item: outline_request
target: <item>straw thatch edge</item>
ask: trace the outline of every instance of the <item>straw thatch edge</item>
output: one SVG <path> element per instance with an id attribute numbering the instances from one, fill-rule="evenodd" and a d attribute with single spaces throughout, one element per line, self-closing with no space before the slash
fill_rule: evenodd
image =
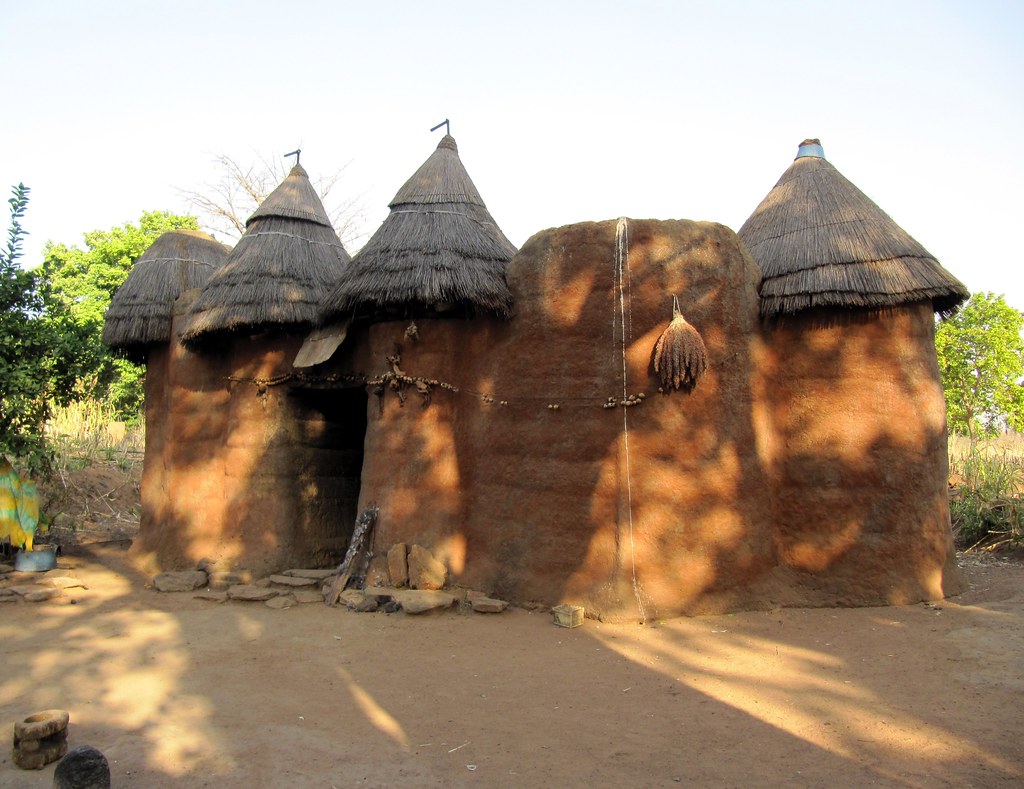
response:
<path id="1" fill-rule="evenodd" d="M 308 328 L 318 323 L 321 305 L 328 292 L 337 282 L 351 261 L 333 230 L 316 223 L 274 216 L 258 218 L 242 237 L 223 266 L 209 279 L 192 306 L 182 340 L 186 343 L 197 343 L 207 335 L 229 332 L 292 328 Z"/>

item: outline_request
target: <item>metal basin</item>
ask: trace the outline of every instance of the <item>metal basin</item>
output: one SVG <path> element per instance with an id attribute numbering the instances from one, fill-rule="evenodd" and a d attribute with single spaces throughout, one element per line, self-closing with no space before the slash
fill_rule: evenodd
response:
<path id="1" fill-rule="evenodd" d="M 56 568 L 56 546 L 49 546 L 29 551 L 21 551 L 15 555 L 15 570 L 22 572 L 42 572 Z"/>

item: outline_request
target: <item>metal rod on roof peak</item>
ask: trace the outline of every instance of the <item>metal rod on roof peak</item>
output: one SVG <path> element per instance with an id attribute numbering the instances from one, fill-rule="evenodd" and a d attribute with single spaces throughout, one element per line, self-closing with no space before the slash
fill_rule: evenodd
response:
<path id="1" fill-rule="evenodd" d="M 296 157 L 295 165 L 299 165 L 300 163 L 301 148 L 297 148 L 296 150 L 285 154 L 284 155 L 285 158 L 292 156 Z"/>
<path id="2" fill-rule="evenodd" d="M 445 125 L 446 129 L 446 135 L 450 135 L 450 124 L 449 119 L 446 118 L 445 120 L 433 127 L 432 127 L 430 131 L 433 132 Z"/>

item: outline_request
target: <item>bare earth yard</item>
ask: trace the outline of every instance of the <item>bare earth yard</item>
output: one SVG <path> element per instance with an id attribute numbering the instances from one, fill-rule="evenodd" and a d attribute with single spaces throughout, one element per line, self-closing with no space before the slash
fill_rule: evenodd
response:
<path id="1" fill-rule="evenodd" d="M 572 630 L 553 626 L 550 614 L 513 609 L 501 614 L 361 614 L 312 603 L 276 611 L 260 603 L 217 603 L 152 591 L 126 561 L 124 549 L 109 544 L 63 558 L 88 588 L 68 589 L 69 602 L 0 604 L 0 643 L 5 669 L 0 679 L 0 787 L 51 787 L 54 765 L 35 772 L 16 769 L 10 751 L 14 722 L 49 707 L 70 710 L 70 745 L 91 744 L 110 760 L 114 787 L 529 787 L 660 786 L 737 787 L 1004 787 L 1024 785 L 1024 564 L 1006 559 L 966 557 L 969 592 L 940 604 L 868 609 L 794 609 L 628 625 L 594 622 Z"/>

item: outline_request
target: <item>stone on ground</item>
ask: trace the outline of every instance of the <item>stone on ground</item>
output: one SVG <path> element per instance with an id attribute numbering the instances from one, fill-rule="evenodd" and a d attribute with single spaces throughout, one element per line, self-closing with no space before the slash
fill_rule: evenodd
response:
<path id="1" fill-rule="evenodd" d="M 301 578 L 309 578 L 317 580 L 322 580 L 337 574 L 337 569 L 291 569 L 284 571 L 283 575 Z"/>
<path id="2" fill-rule="evenodd" d="M 26 602 L 41 602 L 62 597 L 64 594 L 64 590 L 60 588 L 46 587 L 40 591 L 31 592 L 24 595 L 23 598 Z"/>
<path id="3" fill-rule="evenodd" d="M 455 597 L 452 593 L 434 590 L 396 590 L 393 595 L 394 599 L 398 602 L 406 613 L 413 614 L 418 614 L 450 608 L 455 602 Z"/>
<path id="4" fill-rule="evenodd" d="M 473 611 L 481 613 L 502 613 L 508 606 L 508 602 L 487 597 L 474 597 L 471 601 Z"/>
<path id="5" fill-rule="evenodd" d="M 428 550 L 418 545 L 414 545 L 410 548 L 408 557 L 409 585 L 412 589 L 423 590 L 437 590 L 442 589 L 447 578 L 447 568 L 433 556 Z"/>
<path id="6" fill-rule="evenodd" d="M 153 580 L 153 585 L 156 590 L 163 592 L 189 592 L 206 585 L 208 581 L 208 576 L 206 572 L 201 570 L 190 570 L 186 571 L 165 572 L 158 574 Z"/>
<path id="7" fill-rule="evenodd" d="M 287 593 L 266 600 L 264 604 L 268 607 L 275 609 L 284 609 L 289 608 L 297 604 L 294 595 Z"/>
<path id="8" fill-rule="evenodd" d="M 290 575 L 281 574 L 269 576 L 272 584 L 276 584 L 281 586 L 296 587 L 307 587 L 317 585 L 320 579 L 313 577 L 292 576 Z"/>
<path id="9" fill-rule="evenodd" d="M 227 591 L 210 589 L 197 592 L 193 597 L 196 599 L 200 599 L 215 602 L 225 602 L 228 598 Z"/>
<path id="10" fill-rule="evenodd" d="M 233 600 L 263 602 L 275 597 L 280 593 L 276 590 L 255 585 L 242 584 L 230 587 L 227 591 L 228 597 Z"/>
<path id="11" fill-rule="evenodd" d="M 83 587 L 82 583 L 79 579 L 69 576 L 64 575 L 60 576 L 50 576 L 48 575 L 40 579 L 40 584 L 62 589 L 77 588 Z"/>
<path id="12" fill-rule="evenodd" d="M 391 546 L 387 553 L 387 560 L 388 572 L 391 584 L 396 587 L 403 587 L 407 585 L 409 581 L 409 574 L 408 553 L 406 543 L 398 543 Z"/>
<path id="13" fill-rule="evenodd" d="M 88 745 L 81 745 L 69 750 L 57 765 L 54 772 L 53 789 L 111 789 L 111 779 L 108 761 L 100 751 Z"/>
<path id="14" fill-rule="evenodd" d="M 252 582 L 252 576 L 251 572 L 245 571 L 213 571 L 209 573 L 209 585 L 211 589 L 219 589 L 223 590 L 235 585 L 248 584 Z"/>

